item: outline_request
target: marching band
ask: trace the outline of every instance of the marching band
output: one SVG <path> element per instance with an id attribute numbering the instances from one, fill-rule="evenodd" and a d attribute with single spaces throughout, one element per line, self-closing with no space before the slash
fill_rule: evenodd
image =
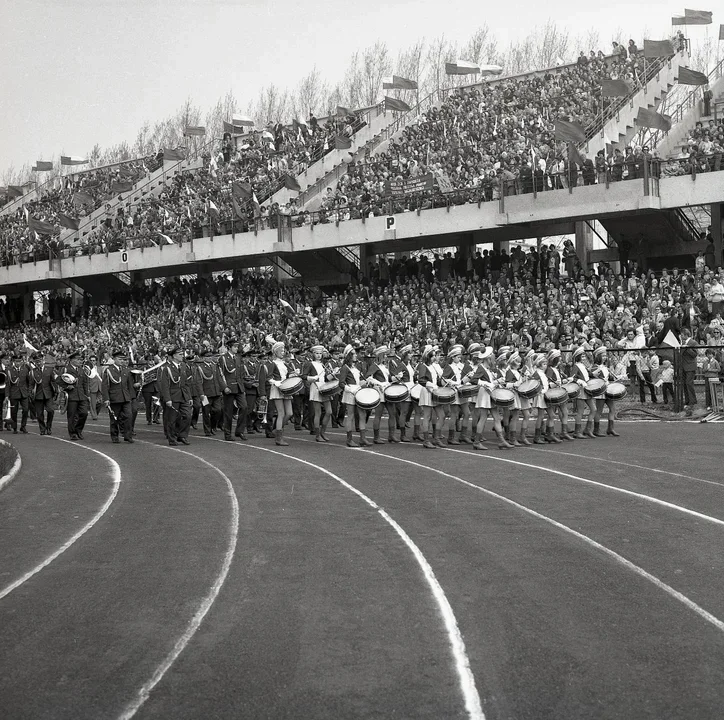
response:
<path id="1" fill-rule="evenodd" d="M 251 348 L 233 338 L 218 348 L 186 353 L 179 347 L 168 348 L 165 362 L 130 365 L 125 351 L 114 349 L 100 371 L 84 362 L 82 351 L 70 352 L 62 365 L 49 351 L 24 358 L 18 353 L 0 359 L 0 384 L 9 404 L 7 422 L 14 432 L 26 432 L 29 414 L 37 420 L 41 435 L 51 435 L 56 408 L 66 411 L 69 439 L 82 440 L 95 380 L 100 382 L 102 400 L 109 412 L 111 441 L 133 443 L 138 409 L 144 407 L 148 426 L 162 421 L 168 444 L 190 444 L 189 433 L 200 417 L 205 436 L 223 432 L 224 441 L 247 440 L 247 434 L 265 431 L 280 446 L 288 445 L 283 432 L 292 419 L 297 430 L 304 424 L 319 442 L 328 442 L 328 425 L 345 428 L 348 447 L 419 441 L 425 449 L 464 444 L 485 451 L 484 428 L 490 415 L 499 449 L 619 435 L 615 428 L 615 402 L 626 395 L 626 388 L 610 369 L 606 347 L 578 347 L 572 352 L 570 372 L 564 376 L 559 349 L 542 353 L 505 346 L 499 348 L 454 344 L 443 357 L 440 347 L 427 343 L 416 356 L 412 345 L 377 346 L 365 359 L 359 357 L 360 344 L 348 344 L 341 353 L 316 345 L 301 352 L 269 337 L 270 350 L 252 357 Z M 388 416 L 387 440 L 380 437 L 383 412 Z M 600 431 L 604 407 L 608 409 L 607 430 Z M 569 427 L 569 404 L 575 419 L 572 434 Z M 366 435 L 370 419 L 373 433 L 372 441 Z M 532 423 L 533 437 L 527 436 Z"/>

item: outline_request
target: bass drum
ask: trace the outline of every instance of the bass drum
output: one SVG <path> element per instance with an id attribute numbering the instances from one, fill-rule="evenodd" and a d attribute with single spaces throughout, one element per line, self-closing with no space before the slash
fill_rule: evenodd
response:
<path id="1" fill-rule="evenodd" d="M 511 408 L 515 403 L 515 395 L 512 390 L 505 388 L 495 388 L 491 393 L 491 400 L 493 405 L 504 408 Z"/>
<path id="2" fill-rule="evenodd" d="M 395 383 L 388 386 L 384 391 L 384 396 L 385 402 L 394 403 L 407 401 L 410 396 L 410 390 L 405 384 Z"/>
<path id="3" fill-rule="evenodd" d="M 625 397 L 627 393 L 627 387 L 621 383 L 613 382 L 606 387 L 605 393 L 605 398 L 612 400 L 619 400 Z"/>
<path id="4" fill-rule="evenodd" d="M 532 378 L 522 382 L 517 390 L 519 395 L 524 398 L 529 399 L 533 398 L 540 392 L 542 385 L 538 379 Z"/>
<path id="5" fill-rule="evenodd" d="M 380 394 L 375 388 L 361 388 L 355 395 L 355 402 L 358 407 L 365 410 L 373 410 L 380 404 L 381 400 Z"/>
<path id="6" fill-rule="evenodd" d="M 569 396 L 567 390 L 561 386 L 556 388 L 552 388 L 545 392 L 544 397 L 546 401 L 549 405 L 560 405 L 568 401 Z"/>

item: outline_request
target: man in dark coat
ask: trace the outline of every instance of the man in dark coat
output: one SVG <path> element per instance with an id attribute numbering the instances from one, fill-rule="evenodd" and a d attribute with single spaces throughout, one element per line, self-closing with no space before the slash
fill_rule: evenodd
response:
<path id="1" fill-rule="evenodd" d="M 132 432 L 132 410 L 131 403 L 135 393 L 132 376 L 128 368 L 120 364 L 125 357 L 123 351 L 117 349 L 112 353 L 112 357 L 103 373 L 102 384 L 102 395 L 104 403 L 109 410 L 110 424 L 110 434 L 113 443 L 120 443 L 119 432 L 123 434 L 124 442 L 133 443 Z"/>
<path id="2" fill-rule="evenodd" d="M 7 393 L 10 402 L 11 422 L 14 434 L 18 434 L 18 424 L 17 419 L 19 407 L 22 409 L 20 432 L 27 433 L 27 425 L 29 406 L 29 368 L 26 362 L 22 362 L 20 353 L 15 352 L 6 372 Z"/>
<path id="3" fill-rule="evenodd" d="M 188 438 L 194 396 L 193 379 L 190 368 L 183 360 L 183 352 L 180 348 L 174 347 L 167 352 L 169 358 L 163 367 L 160 379 L 160 386 L 161 400 L 164 411 L 164 426 L 169 445 L 177 446 L 179 442 L 185 445 L 190 445 Z"/>
<path id="4" fill-rule="evenodd" d="M 82 432 L 85 425 L 89 410 L 89 378 L 82 364 L 80 351 L 74 351 L 68 357 L 68 364 L 65 369 L 66 374 L 72 375 L 76 381 L 72 383 L 65 383 L 61 377 L 59 382 L 68 395 L 67 407 L 66 411 L 69 436 L 71 440 L 83 440 Z"/>
<path id="5" fill-rule="evenodd" d="M 40 435 L 51 435 L 54 412 L 54 400 L 56 392 L 56 385 L 57 375 L 55 371 L 55 358 L 49 351 L 41 363 L 31 367 L 31 378 L 36 417 L 39 425 Z"/>

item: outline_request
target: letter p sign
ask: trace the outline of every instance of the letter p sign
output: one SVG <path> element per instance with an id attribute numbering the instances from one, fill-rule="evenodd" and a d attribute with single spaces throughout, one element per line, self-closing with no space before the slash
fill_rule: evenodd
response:
<path id="1" fill-rule="evenodd" d="M 386 217 L 386 230 L 395 230 L 395 217 L 393 216 L 390 216 Z"/>

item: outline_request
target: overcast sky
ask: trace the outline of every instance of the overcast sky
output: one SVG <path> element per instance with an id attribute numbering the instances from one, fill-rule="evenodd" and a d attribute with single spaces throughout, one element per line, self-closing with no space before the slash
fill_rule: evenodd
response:
<path id="1" fill-rule="evenodd" d="M 591 28 L 598 28 L 603 48 L 609 49 L 611 37 L 619 27 L 640 44 L 645 30 L 649 38 L 662 38 L 670 31 L 670 16 L 684 12 L 675 2 L 622 2 L 590 3 L 579 0 L 484 2 L 443 2 L 439 0 L 368 0 L 346 3 L 341 0 L 242 2 L 213 0 L 0 0 L 0 21 L 4 31 L 0 51 L 0 170 L 63 154 L 83 155 L 97 143 L 104 147 L 124 141 L 132 143 L 141 124 L 166 118 L 189 97 L 205 112 L 230 88 L 244 107 L 268 83 L 291 88 L 316 65 L 327 82 L 340 80 L 352 52 L 384 39 L 394 54 L 421 37 L 433 38 L 443 33 L 451 39 L 463 43 L 480 24 L 487 23 L 504 44 L 525 36 L 551 18 L 575 35 L 583 35 Z M 704 37 L 707 28 L 689 27 L 691 37 Z M 695 9 L 716 9 L 710 1 Z M 710 34 L 718 31 L 717 24 L 707 27 Z"/>

